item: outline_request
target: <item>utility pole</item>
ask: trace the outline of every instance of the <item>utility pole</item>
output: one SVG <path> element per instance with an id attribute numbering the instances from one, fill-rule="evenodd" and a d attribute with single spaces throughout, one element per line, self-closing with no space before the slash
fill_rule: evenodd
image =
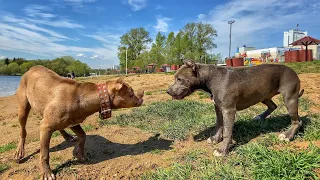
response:
<path id="1" fill-rule="evenodd" d="M 231 58 L 231 33 L 232 25 L 235 21 L 236 20 L 234 20 L 228 21 L 228 24 L 230 24 L 230 28 L 229 41 L 229 58 Z"/>
<path id="2" fill-rule="evenodd" d="M 128 46 L 126 46 L 126 76 L 127 74 L 127 69 L 128 71 L 127 62 L 127 54 Z"/>

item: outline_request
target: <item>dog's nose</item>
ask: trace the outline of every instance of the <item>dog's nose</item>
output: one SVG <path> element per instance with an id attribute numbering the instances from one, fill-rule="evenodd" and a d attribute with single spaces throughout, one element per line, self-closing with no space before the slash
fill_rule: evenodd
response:
<path id="1" fill-rule="evenodd" d="M 169 90 L 167 90 L 167 94 L 169 94 L 170 96 Z"/>

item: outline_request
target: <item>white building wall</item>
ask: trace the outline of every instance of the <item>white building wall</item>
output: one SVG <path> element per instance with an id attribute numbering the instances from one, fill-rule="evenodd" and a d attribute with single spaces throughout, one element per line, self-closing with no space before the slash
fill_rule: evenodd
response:
<path id="1" fill-rule="evenodd" d="M 300 39 L 308 35 L 307 31 L 304 32 L 300 30 L 296 29 L 291 29 L 293 30 L 286 31 L 284 32 L 283 47 L 288 47 L 291 43 Z"/>

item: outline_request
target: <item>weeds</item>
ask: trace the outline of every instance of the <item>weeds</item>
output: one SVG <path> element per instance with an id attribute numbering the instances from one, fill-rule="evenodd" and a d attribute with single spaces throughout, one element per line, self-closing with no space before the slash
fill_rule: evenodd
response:
<path id="1" fill-rule="evenodd" d="M 11 150 L 16 148 L 17 147 L 16 143 L 12 142 L 7 144 L 6 144 L 2 146 L 0 146 L 0 153 L 3 153 Z"/>
<path id="2" fill-rule="evenodd" d="M 285 63 L 285 65 L 291 68 L 299 74 L 306 73 L 320 73 L 320 61 L 313 61 L 309 62 L 301 62 L 289 63 Z"/>
<path id="3" fill-rule="evenodd" d="M 228 179 L 272 179 L 277 180 L 284 179 L 317 179 L 315 169 L 320 167 L 320 149 L 311 145 L 308 149 L 300 152 L 294 152 L 291 150 L 283 150 L 279 151 L 275 150 L 271 150 L 265 146 L 256 143 L 252 143 L 238 149 L 235 154 L 230 155 L 226 158 L 211 158 L 205 157 L 201 151 L 197 150 L 186 153 L 182 158 L 177 159 L 177 162 L 166 168 L 160 168 L 153 172 L 148 172 L 142 175 L 140 178 L 145 180 L 162 179 Z"/>
<path id="4" fill-rule="evenodd" d="M 7 164 L 0 163 L 0 174 L 4 172 L 5 171 L 11 167 Z"/>

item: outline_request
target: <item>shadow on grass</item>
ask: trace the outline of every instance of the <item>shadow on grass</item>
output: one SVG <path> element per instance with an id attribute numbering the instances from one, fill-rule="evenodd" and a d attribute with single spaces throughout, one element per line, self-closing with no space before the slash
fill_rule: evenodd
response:
<path id="1" fill-rule="evenodd" d="M 242 145 L 247 143 L 251 140 L 259 136 L 259 135 L 274 132 L 281 132 L 286 130 L 290 128 L 291 122 L 290 116 L 288 115 L 282 115 L 274 117 L 265 119 L 266 120 L 241 119 L 238 119 L 235 123 L 233 133 L 233 138 L 237 143 L 237 145 Z M 207 140 L 211 135 L 212 137 L 215 133 L 215 127 L 211 127 L 209 128 L 204 130 L 199 133 L 193 137 L 195 141 L 200 141 Z M 304 130 L 306 126 L 310 123 L 310 119 L 306 116 L 300 118 L 303 123 L 303 125 L 300 129 L 298 133 L 300 134 L 304 134 Z"/>
<path id="2" fill-rule="evenodd" d="M 129 155 L 136 155 L 141 154 L 155 150 L 167 150 L 171 149 L 171 145 L 173 141 L 159 138 L 159 133 L 145 141 L 134 144 L 124 144 L 114 143 L 108 140 L 101 136 L 97 135 L 87 135 L 86 138 L 85 151 L 87 155 L 88 160 L 82 163 L 85 164 L 94 164 L 118 157 Z M 78 143 L 67 142 L 65 141 L 60 144 L 54 147 L 50 148 L 50 152 L 54 152 L 63 150 L 75 145 Z M 53 171 L 57 173 L 70 166 L 74 164 L 78 164 L 81 162 L 69 160 L 64 163 L 56 167 Z M 22 160 L 21 163 L 25 162 L 39 152 L 38 150 Z M 73 149 L 73 156 L 76 153 L 75 148 Z"/>

